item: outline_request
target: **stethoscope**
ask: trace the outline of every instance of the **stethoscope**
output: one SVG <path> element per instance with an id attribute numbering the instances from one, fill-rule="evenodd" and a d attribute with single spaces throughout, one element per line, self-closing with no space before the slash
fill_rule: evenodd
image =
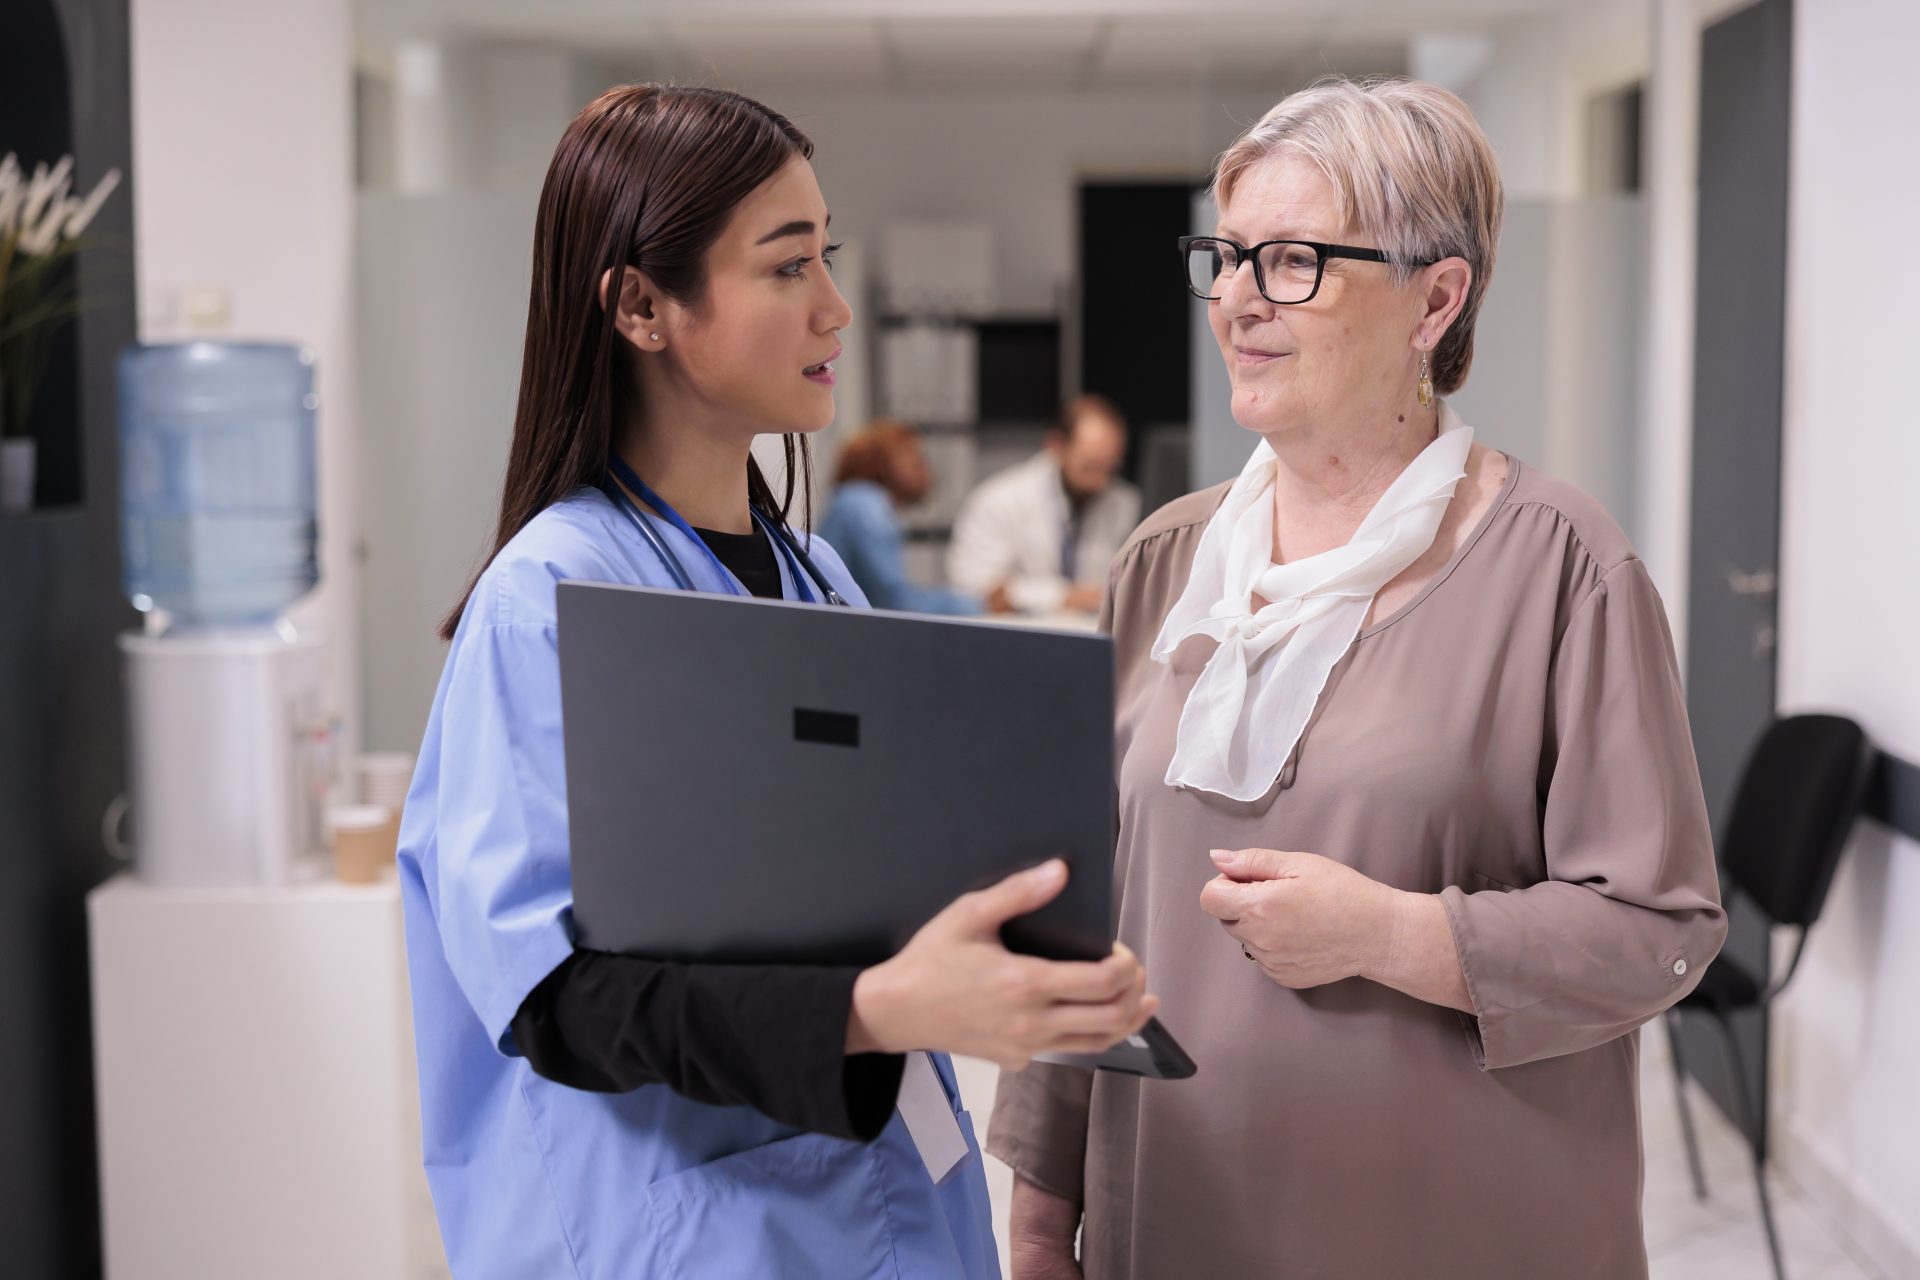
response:
<path id="1" fill-rule="evenodd" d="M 706 557 L 734 595 L 748 594 L 693 528 L 638 477 L 625 460 L 616 454 L 609 457 L 609 475 L 602 480 L 602 488 L 653 551 L 678 589 L 689 591 L 698 590 L 678 557 L 660 536 L 651 516 L 628 495 L 629 490 L 688 538 Z M 766 519 L 758 509 L 750 509 L 751 517 L 783 557 L 804 603 L 818 603 L 807 579 L 819 586 L 825 605 L 846 606 L 847 602 L 833 587 L 811 558 L 784 527 Z"/>

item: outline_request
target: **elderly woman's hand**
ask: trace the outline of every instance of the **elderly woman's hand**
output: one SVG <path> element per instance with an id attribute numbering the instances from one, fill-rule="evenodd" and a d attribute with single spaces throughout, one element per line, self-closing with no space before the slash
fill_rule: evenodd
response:
<path id="1" fill-rule="evenodd" d="M 1210 854 L 1222 873 L 1202 888 L 1201 905 L 1275 981 L 1289 988 L 1304 989 L 1356 976 L 1372 976 L 1384 968 L 1391 951 L 1401 892 L 1330 859 L 1312 853 L 1253 849 L 1236 851 L 1216 850 Z"/>

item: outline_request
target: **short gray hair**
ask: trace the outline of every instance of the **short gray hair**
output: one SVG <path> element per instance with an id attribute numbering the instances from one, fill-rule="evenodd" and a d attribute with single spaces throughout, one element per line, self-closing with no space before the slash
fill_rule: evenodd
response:
<path id="1" fill-rule="evenodd" d="M 1493 271 L 1504 206 L 1503 187 L 1492 148 L 1466 104 L 1444 88 L 1400 78 L 1356 82 L 1334 77 L 1286 97 L 1221 155 L 1211 189 L 1217 204 L 1224 207 L 1236 182 L 1251 165 L 1287 149 L 1315 164 L 1333 187 L 1346 222 L 1389 256 L 1396 281 L 1404 283 L 1423 262 L 1458 256 L 1470 265 L 1473 276 L 1461 311 L 1433 354 L 1432 377 L 1437 390 L 1448 395 L 1464 384 L 1472 361 L 1475 321 Z"/>

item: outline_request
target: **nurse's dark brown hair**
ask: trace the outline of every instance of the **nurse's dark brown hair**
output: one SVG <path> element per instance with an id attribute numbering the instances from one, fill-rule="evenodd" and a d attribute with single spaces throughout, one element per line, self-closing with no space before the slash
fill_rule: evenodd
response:
<path id="1" fill-rule="evenodd" d="M 540 512 L 579 486 L 599 483 L 619 424 L 634 416 L 638 391 L 625 341 L 617 333 L 613 311 L 599 304 L 599 282 L 608 271 L 632 265 L 660 290 L 685 304 L 697 300 L 705 285 L 704 259 L 739 203 L 796 157 L 811 158 L 813 143 L 784 117 L 744 95 L 718 89 L 640 84 L 611 88 L 583 110 L 562 135 L 546 176 L 537 209 L 528 315 L 513 433 L 495 539 L 486 563 Z M 778 498 L 755 461 L 748 462 L 749 502 L 770 519 L 785 524 L 796 492 L 811 494 L 811 452 L 805 437 L 785 435 L 785 485 Z M 471 580 L 459 603 L 440 624 L 440 638 L 450 640 L 474 588 Z"/>

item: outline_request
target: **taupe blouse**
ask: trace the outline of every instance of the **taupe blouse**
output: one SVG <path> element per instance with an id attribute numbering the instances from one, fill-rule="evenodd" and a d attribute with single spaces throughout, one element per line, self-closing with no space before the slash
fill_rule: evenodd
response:
<path id="1" fill-rule="evenodd" d="M 1725 933 L 1707 819 L 1662 601 L 1622 532 L 1594 500 L 1511 459 L 1505 488 L 1444 570 L 1408 605 L 1363 630 L 1333 673 L 1304 735 L 1271 793 L 1249 804 L 1164 784 L 1180 712 L 1200 661 L 1158 665 L 1147 655 L 1226 486 L 1186 496 L 1147 519 L 1114 562 L 1106 615 L 1116 645 L 1119 826 L 1116 872 L 1120 936 L 1143 957 L 1168 1026 L 1198 1062 L 1195 1078 L 1167 1083 L 1044 1065 L 1002 1078 L 987 1147 L 1034 1183 L 1085 1204 L 1084 1257 L 1087 1279 L 1285 1276 L 1334 1280 L 1644 1276 L 1636 1028 L 1691 990 Z M 1468 1016 L 1357 978 L 1299 992 L 1274 984 L 1198 905 L 1214 847 L 1315 851 L 1396 887 L 1441 896 L 1476 1012 Z"/>

